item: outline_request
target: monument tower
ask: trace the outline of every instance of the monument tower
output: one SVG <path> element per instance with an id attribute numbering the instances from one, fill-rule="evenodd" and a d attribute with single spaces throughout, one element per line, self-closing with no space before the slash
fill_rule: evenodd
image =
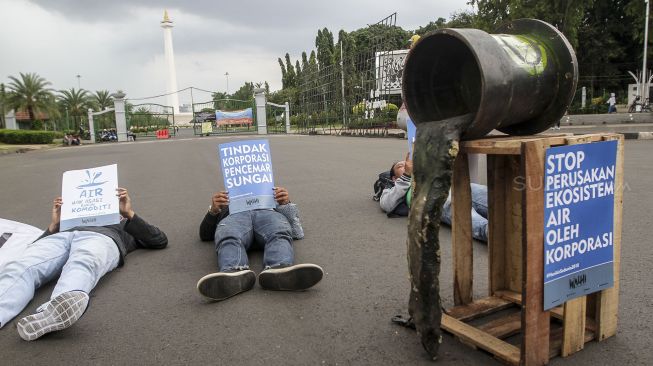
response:
<path id="1" fill-rule="evenodd" d="M 164 16 L 160 26 L 163 28 L 164 36 L 164 51 L 167 70 L 166 90 L 167 96 L 167 105 L 174 107 L 174 113 L 179 113 L 179 101 L 178 94 L 175 92 L 178 90 L 175 64 L 172 37 L 172 33 L 173 23 L 170 19 L 166 10 L 164 10 Z"/>

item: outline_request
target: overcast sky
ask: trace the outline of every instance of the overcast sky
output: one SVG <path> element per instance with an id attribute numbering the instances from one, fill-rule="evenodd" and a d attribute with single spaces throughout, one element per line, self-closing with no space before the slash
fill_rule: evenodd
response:
<path id="1" fill-rule="evenodd" d="M 470 9 L 464 0 L 398 0 L 262 1 L 246 1 L 182 0 L 175 1 L 131 0 L 98 1 L 94 0 L 0 0 L 0 82 L 7 83 L 10 75 L 17 76 L 19 72 L 35 72 L 50 81 L 56 90 L 77 87 L 79 73 L 81 87 L 88 90 L 124 90 L 129 98 L 146 97 L 165 93 L 165 63 L 163 53 L 163 31 L 159 26 L 166 8 L 174 24 L 173 37 L 178 84 L 180 89 L 190 86 L 211 90 L 226 91 L 225 72 L 229 72 L 229 88 L 231 93 L 246 81 L 268 81 L 272 90 L 281 89 L 281 75 L 277 59 L 290 52 L 293 63 L 303 52 L 313 49 L 317 30 L 326 27 L 337 37 L 338 30 L 352 31 L 376 22 L 397 11 L 397 25 L 409 31 L 441 17 L 448 19 L 453 12 Z M 195 101 L 209 101 L 210 95 L 196 92 Z M 190 94 L 180 94 L 180 103 L 190 102 Z"/>

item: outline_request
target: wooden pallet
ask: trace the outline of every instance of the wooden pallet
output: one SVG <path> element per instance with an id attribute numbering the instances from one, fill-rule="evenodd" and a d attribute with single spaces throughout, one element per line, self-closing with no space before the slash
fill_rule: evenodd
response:
<path id="1" fill-rule="evenodd" d="M 594 340 L 601 341 L 616 334 L 618 302 L 623 189 L 623 134 L 595 134 L 572 136 L 559 134 L 513 137 L 494 137 L 460 142 L 460 152 L 455 163 L 452 190 L 452 231 L 454 290 L 454 308 L 448 309 L 442 320 L 442 329 L 454 335 L 464 343 L 491 353 L 498 359 L 513 365 L 546 365 L 550 358 L 558 355 L 567 356 L 583 349 L 585 343 Z M 543 190 L 544 164 L 546 149 L 555 146 L 603 141 L 618 140 L 614 200 L 614 287 L 583 297 L 571 300 L 559 307 L 547 311 L 543 311 L 543 275 L 544 197 Z M 487 154 L 489 222 L 489 297 L 476 300 L 472 299 L 473 265 L 471 218 L 471 195 L 467 153 Z M 471 325 L 470 321 L 492 315 L 493 319 L 481 325 Z M 518 338 L 518 342 L 506 342 L 509 337 Z"/>

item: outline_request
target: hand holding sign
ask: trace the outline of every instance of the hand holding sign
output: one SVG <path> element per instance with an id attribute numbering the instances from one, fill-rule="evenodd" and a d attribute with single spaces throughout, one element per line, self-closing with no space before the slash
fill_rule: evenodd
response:
<path id="1" fill-rule="evenodd" d="M 125 188 L 120 187 L 116 189 L 117 194 L 116 195 L 119 199 L 119 211 L 121 216 L 125 218 L 129 219 L 133 218 L 134 214 L 135 214 L 132 208 L 131 201 L 128 192 Z"/>
<path id="2" fill-rule="evenodd" d="M 224 191 L 219 191 L 221 192 L 215 193 L 212 197 L 212 201 L 210 209 L 211 213 L 215 215 L 219 213 L 229 205 L 229 199 L 228 192 Z"/>
<path id="3" fill-rule="evenodd" d="M 285 205 L 291 202 L 290 201 L 290 200 L 288 192 L 284 187 L 274 187 L 273 189 L 275 193 L 274 197 L 276 201 L 279 205 Z"/>
<path id="4" fill-rule="evenodd" d="M 405 160 L 404 169 L 404 174 L 409 175 L 407 176 L 412 176 L 413 170 L 413 163 L 411 157 L 411 152 L 407 153 Z"/>
<path id="5" fill-rule="evenodd" d="M 51 222 L 48 228 L 48 232 L 55 233 L 59 231 L 60 222 L 61 214 L 61 208 L 63 201 L 61 197 L 56 197 L 53 202 L 51 217 Z"/>

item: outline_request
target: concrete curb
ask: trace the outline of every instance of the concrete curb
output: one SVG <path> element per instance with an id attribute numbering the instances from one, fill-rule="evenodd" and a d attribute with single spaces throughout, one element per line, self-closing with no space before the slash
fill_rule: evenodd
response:
<path id="1" fill-rule="evenodd" d="M 653 132 L 625 132 L 627 133 L 622 133 L 626 139 L 648 140 L 653 140 Z"/>

